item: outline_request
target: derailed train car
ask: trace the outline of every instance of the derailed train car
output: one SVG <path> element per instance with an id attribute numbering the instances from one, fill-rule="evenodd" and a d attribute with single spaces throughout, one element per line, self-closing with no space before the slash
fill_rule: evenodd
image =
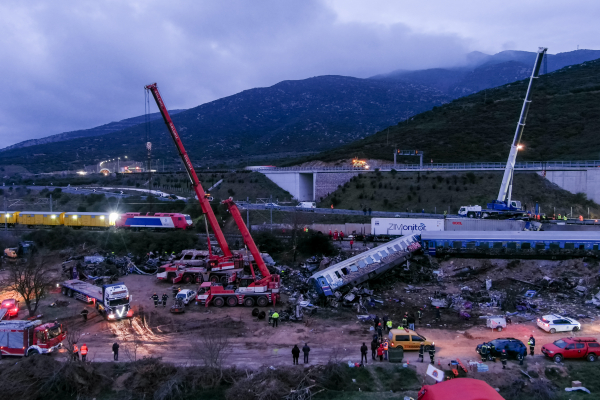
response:
<path id="1" fill-rule="evenodd" d="M 514 256 L 520 258 L 550 258 L 600 256 L 600 234 L 596 232 L 512 231 L 445 231 L 443 232 L 421 232 L 421 244 L 425 252 L 433 256 L 443 256 L 447 255 L 456 256 L 462 255 L 469 256 L 494 256 L 501 257 Z"/>

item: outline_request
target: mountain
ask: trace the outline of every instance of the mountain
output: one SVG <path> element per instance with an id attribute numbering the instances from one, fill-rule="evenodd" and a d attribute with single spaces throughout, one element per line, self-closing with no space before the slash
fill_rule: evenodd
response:
<path id="1" fill-rule="evenodd" d="M 442 91 L 452 97 L 456 98 L 494 87 L 526 78 L 530 75 L 536 56 L 535 52 L 509 50 L 492 55 L 476 52 L 468 53 L 467 58 L 468 66 L 455 68 L 439 68 L 413 71 L 399 70 L 386 74 L 375 76 L 371 79 L 382 80 L 403 81 L 426 86 Z M 577 50 L 569 52 L 554 54 L 547 54 L 545 63 L 547 72 L 552 72 L 565 67 L 600 58 L 600 50 Z M 544 72 L 544 64 L 541 71 Z"/>
<path id="2" fill-rule="evenodd" d="M 226 161 L 238 163 L 255 156 L 280 157 L 327 150 L 374 133 L 384 127 L 449 101 L 449 97 L 436 89 L 407 82 L 363 79 L 341 76 L 321 76 L 303 80 L 284 81 L 270 87 L 250 89 L 176 114 L 173 119 L 187 150 L 195 162 L 209 165 Z M 14 149 L 0 153 L 0 164 L 27 165 L 30 170 L 36 169 L 42 171 L 73 169 L 96 163 L 109 157 L 127 154 L 130 159 L 143 159 L 146 153 L 145 146 L 146 139 L 145 124 L 98 136 L 81 138 Z M 163 121 L 150 122 L 153 159 L 168 159 L 180 166 Z"/>
<path id="3" fill-rule="evenodd" d="M 126 119 L 116 122 L 112 122 L 104 125 L 89 129 L 61 133 L 38 139 L 32 139 L 17 143 L 13 145 L 0 149 L 0 152 L 15 149 L 63 141 L 84 137 L 99 136 L 118 131 L 137 125 L 141 124 L 145 122 L 145 116 L 140 116 Z M 148 114 L 149 121 L 152 121 L 161 118 L 160 112 Z M 170 110 L 169 112 L 172 116 L 184 110 Z"/>
<path id="4" fill-rule="evenodd" d="M 350 155 L 373 159 L 393 160 L 394 147 L 390 143 L 398 143 L 402 149 L 416 149 L 424 151 L 425 161 L 442 162 L 506 161 L 512 141 L 529 80 L 526 79 L 457 99 L 449 103 L 420 114 L 363 139 L 330 151 L 299 160 L 288 160 L 289 165 L 313 160 L 332 161 L 348 159 Z M 534 83 L 532 101 L 522 139 L 525 149 L 519 153 L 518 161 L 537 161 L 597 159 L 600 152 L 600 110 L 597 105 L 600 98 L 600 59 L 568 67 L 541 76 Z M 414 159 L 407 158 L 401 161 L 415 163 Z"/>

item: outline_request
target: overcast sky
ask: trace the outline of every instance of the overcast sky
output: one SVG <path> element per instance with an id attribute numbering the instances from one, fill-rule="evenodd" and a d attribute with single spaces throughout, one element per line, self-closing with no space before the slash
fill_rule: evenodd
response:
<path id="1" fill-rule="evenodd" d="M 597 18 L 600 14 L 600 2 L 587 0 L 501 0 L 438 0 L 416 1 L 347 0 L 245 1 L 209 0 L 178 1 L 128 0 L 19 1 L 3 0 L 0 4 L 0 133 L 2 147 L 24 140 L 72 130 L 89 128 L 109 122 L 144 114 L 143 85 L 157 81 L 169 108 L 188 108 L 253 87 L 269 86 L 286 79 L 301 79 L 318 75 L 333 74 L 367 77 L 397 69 L 416 69 L 460 64 L 468 52 L 477 50 L 491 54 L 508 49 L 532 51 L 543 45 L 553 54 L 579 48 L 600 49 L 600 35 Z"/>

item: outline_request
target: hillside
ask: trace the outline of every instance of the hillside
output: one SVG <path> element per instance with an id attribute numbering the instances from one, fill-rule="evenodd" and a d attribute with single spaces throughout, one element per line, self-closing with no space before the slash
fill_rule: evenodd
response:
<path id="1" fill-rule="evenodd" d="M 416 116 L 366 138 L 327 152 L 299 160 L 291 160 L 286 163 L 291 164 L 313 160 L 333 161 L 355 156 L 376 159 L 393 160 L 393 148 L 424 150 L 426 162 L 506 161 L 526 91 L 528 79 L 464 97 Z M 522 140 L 525 149 L 519 153 L 518 161 L 535 160 L 568 160 L 597 159 L 600 152 L 600 111 L 597 106 L 600 99 L 600 59 L 565 68 L 542 76 L 535 82 L 533 98 Z M 416 159 L 399 160 L 414 163 Z"/>
<path id="2" fill-rule="evenodd" d="M 431 172 L 423 173 L 393 172 L 361 174 L 319 202 L 319 207 L 327 207 L 332 204 L 339 208 L 359 210 L 366 208 L 382 211 L 405 212 L 419 212 L 424 209 L 426 213 L 441 213 L 445 211 L 455 214 L 461 206 L 475 204 L 484 205 L 496 198 L 502 179 L 502 171 L 468 173 L 461 172 L 453 173 Z M 572 206 L 574 216 L 584 215 L 587 219 L 588 207 L 592 218 L 598 218 L 600 214 L 600 206 L 586 199 L 584 195 L 571 193 L 562 189 L 535 173 L 515 172 L 512 198 L 521 201 L 528 210 L 534 210 L 535 203 L 539 202 L 542 212 L 549 215 L 570 213 Z"/>
<path id="3" fill-rule="evenodd" d="M 281 82 L 271 87 L 252 89 L 181 112 L 172 118 L 193 160 L 200 164 L 243 161 L 254 155 L 285 156 L 291 154 L 316 152 L 332 148 L 372 134 L 383 127 L 448 101 L 449 97 L 436 90 L 406 82 L 390 82 L 339 76 L 322 76 L 302 80 Z M 144 124 L 92 138 L 82 138 L 13 150 L 0 153 L 0 164 L 27 165 L 31 171 L 35 165 L 41 171 L 74 169 L 119 154 L 127 154 L 130 159 L 143 159 L 145 155 L 146 130 Z M 179 162 L 163 121 L 150 122 L 154 158 L 170 159 L 178 166 Z M 162 93 L 168 102 L 168 89 Z"/>
<path id="4" fill-rule="evenodd" d="M 32 139 L 17 143 L 13 145 L 0 149 L 0 152 L 14 149 L 46 144 L 51 143 L 64 141 L 77 138 L 106 135 L 106 134 L 122 130 L 145 122 L 145 115 L 135 117 L 122 120 L 117 122 L 113 122 L 93 128 L 89 129 L 67 132 L 62 133 L 38 139 Z M 160 112 L 148 114 L 148 118 L 152 121 L 161 118 Z M 170 110 L 170 115 L 174 115 L 184 110 Z"/>
<path id="5" fill-rule="evenodd" d="M 493 55 L 489 55 L 478 52 L 470 53 L 467 58 L 469 62 L 467 66 L 452 68 L 440 68 L 412 71 L 400 70 L 372 77 L 374 79 L 382 80 L 403 81 L 427 86 L 441 91 L 454 98 L 460 97 L 486 89 L 527 78 L 530 74 L 536 56 L 536 52 L 531 52 L 508 50 Z M 570 65 L 578 64 L 600 58 L 600 50 L 578 50 L 575 51 L 546 55 L 545 68 L 547 72 L 552 72 Z M 544 65 L 540 71 L 544 74 Z"/>

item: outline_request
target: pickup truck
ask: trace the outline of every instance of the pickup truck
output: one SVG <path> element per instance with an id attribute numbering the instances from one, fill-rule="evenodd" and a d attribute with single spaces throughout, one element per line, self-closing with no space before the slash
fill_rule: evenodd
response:
<path id="1" fill-rule="evenodd" d="M 600 345 L 595 338 L 587 337 L 569 337 L 560 339 L 550 344 L 543 345 L 541 350 L 543 354 L 551 358 L 556 362 L 561 362 L 567 358 L 585 358 L 591 362 L 595 362 L 600 354 Z"/>

